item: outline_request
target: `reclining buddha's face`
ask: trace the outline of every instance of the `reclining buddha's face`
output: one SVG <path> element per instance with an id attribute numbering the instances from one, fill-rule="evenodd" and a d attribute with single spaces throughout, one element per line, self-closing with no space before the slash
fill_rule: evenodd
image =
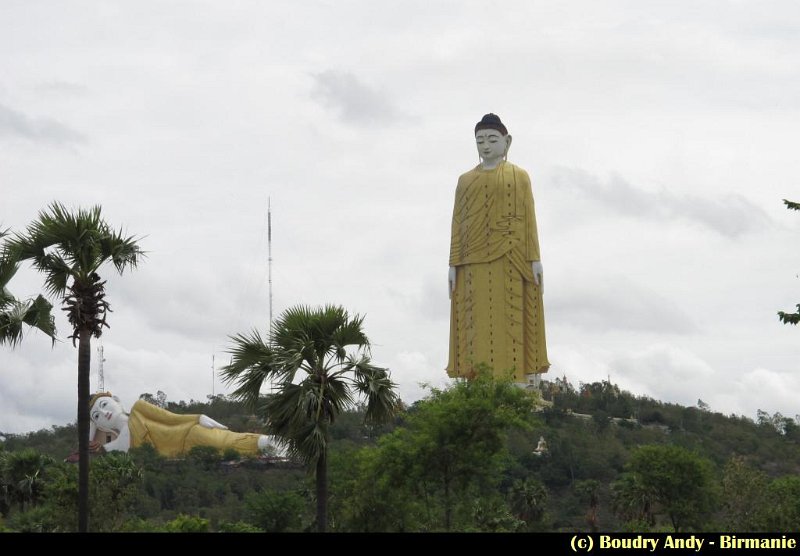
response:
<path id="1" fill-rule="evenodd" d="M 97 399 L 90 410 L 90 419 L 95 424 L 98 429 L 108 432 L 120 432 L 120 418 L 124 413 L 123 407 L 115 397 L 103 396 Z"/>

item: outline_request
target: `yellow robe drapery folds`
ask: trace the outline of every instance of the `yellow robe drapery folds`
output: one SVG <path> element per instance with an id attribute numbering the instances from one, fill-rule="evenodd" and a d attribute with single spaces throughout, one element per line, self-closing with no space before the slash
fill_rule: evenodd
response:
<path id="1" fill-rule="evenodd" d="M 139 399 L 130 410 L 128 425 L 131 439 L 131 447 L 137 447 L 147 443 L 151 443 L 158 453 L 166 457 L 176 457 L 185 454 L 195 446 L 211 446 L 221 450 L 232 448 L 244 455 L 257 455 L 259 451 L 257 442 L 260 435 L 252 433 L 237 433 L 221 429 L 210 429 L 199 425 L 199 414 L 185 415 L 172 413 Z"/>
<path id="2" fill-rule="evenodd" d="M 450 377 L 471 377 L 480 363 L 488 364 L 498 377 L 512 371 L 515 382 L 526 382 L 526 375 L 546 372 L 549 367 L 546 350 L 542 296 L 541 288 L 535 285 L 531 262 L 541 260 L 530 179 L 524 169 L 502 161 L 495 169 L 484 170 L 480 165 L 459 177 L 455 196 L 449 265 L 456 268 L 456 287 L 451 297 L 450 345 L 447 371 Z"/>

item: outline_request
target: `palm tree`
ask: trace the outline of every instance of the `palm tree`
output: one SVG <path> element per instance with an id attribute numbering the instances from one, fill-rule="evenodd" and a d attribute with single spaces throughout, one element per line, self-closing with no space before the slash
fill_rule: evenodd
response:
<path id="1" fill-rule="evenodd" d="M 548 493 L 546 486 L 537 480 L 532 478 L 525 478 L 514 482 L 509 493 L 510 498 L 511 508 L 516 516 L 527 524 L 529 529 L 538 525 L 544 515 L 547 503 Z"/>
<path id="2" fill-rule="evenodd" d="M 324 532 L 327 526 L 327 456 L 330 443 L 329 429 L 340 413 L 362 402 L 365 408 L 365 421 L 370 424 L 384 423 L 394 415 L 399 401 L 387 369 L 371 365 L 368 339 L 362 328 L 363 318 L 357 315 L 351 318 L 343 307 L 329 305 L 322 308 L 296 307 L 288 309 L 277 320 L 273 328 L 271 341 L 265 341 L 256 329 L 249 334 L 232 336 L 231 363 L 222 369 L 223 380 L 238 385 L 232 396 L 246 402 L 265 419 L 268 432 L 275 435 L 292 456 L 299 457 L 316 477 L 317 531 Z M 267 380 L 273 384 L 274 393 L 262 399 L 259 392 Z"/>
<path id="3" fill-rule="evenodd" d="M 639 477 L 632 473 L 627 472 L 622 474 L 618 480 L 611 484 L 612 494 L 612 507 L 617 515 L 629 521 L 652 528 L 656 524 L 655 514 L 656 494 L 653 489 L 642 483 Z"/>
<path id="4" fill-rule="evenodd" d="M 0 483 L 3 487 L 7 502 L 16 501 L 19 507 L 20 512 L 24 511 L 26 502 L 30 507 L 36 505 L 43 488 L 42 478 L 45 473 L 46 468 L 54 463 L 54 459 L 29 448 L 23 450 L 10 452 L 4 457 L 0 459 Z"/>
<path id="5" fill-rule="evenodd" d="M 115 232 L 102 218 L 100 205 L 70 213 L 62 204 L 55 202 L 39 214 L 37 220 L 30 224 L 24 234 L 17 233 L 6 244 L 11 261 L 19 262 L 30 259 L 35 269 L 45 274 L 45 287 L 48 293 L 61 299 L 74 333 L 70 336 L 74 345 L 78 341 L 78 409 L 77 413 L 79 444 L 79 504 L 78 527 L 81 532 L 88 531 L 89 419 L 91 337 L 100 337 L 104 327 L 108 327 L 106 317 L 111 308 L 105 298 L 105 283 L 96 272 L 105 263 L 110 261 L 121 275 L 126 268 L 134 268 L 144 255 L 133 237 L 124 237 L 121 231 Z"/>
<path id="6" fill-rule="evenodd" d="M 55 342 L 55 322 L 51 312 L 52 306 L 41 294 L 32 300 L 19 300 L 8 291 L 7 285 L 16 273 L 19 267 L 18 263 L 14 262 L 5 250 L 0 255 L 0 345 L 6 343 L 13 347 L 22 340 L 24 325 L 41 330 Z M 7 236 L 6 232 L 0 231 L 0 238 Z"/>

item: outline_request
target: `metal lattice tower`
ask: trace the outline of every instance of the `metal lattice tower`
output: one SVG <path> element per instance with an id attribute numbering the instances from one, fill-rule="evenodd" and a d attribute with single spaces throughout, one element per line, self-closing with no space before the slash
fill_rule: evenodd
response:
<path id="1" fill-rule="evenodd" d="M 272 344 L 273 332 L 273 299 L 272 276 L 272 242 L 271 219 L 271 200 L 268 196 L 268 278 L 269 300 L 269 321 L 268 340 L 270 345 Z M 274 377 L 271 375 L 269 380 L 270 386 L 270 392 L 274 394 Z"/>
<path id="2" fill-rule="evenodd" d="M 104 364 L 105 360 L 104 355 L 104 349 L 102 345 L 99 345 L 97 349 L 98 355 L 98 383 L 97 392 L 105 392 L 104 381 Z"/>
<path id="3" fill-rule="evenodd" d="M 271 200 L 268 196 L 268 274 L 269 296 L 269 337 L 271 342 L 272 336 L 273 312 L 273 302 L 272 279 L 272 244 L 271 221 Z"/>

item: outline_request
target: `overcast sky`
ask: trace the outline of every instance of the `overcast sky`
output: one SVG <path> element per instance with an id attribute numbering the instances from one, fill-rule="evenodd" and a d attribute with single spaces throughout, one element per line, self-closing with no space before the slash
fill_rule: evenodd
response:
<path id="1" fill-rule="evenodd" d="M 447 275 L 450 222 L 456 177 L 478 163 L 472 129 L 485 112 L 498 113 L 515 139 L 508 157 L 532 176 L 545 276 L 545 308 L 551 379 L 564 375 L 575 384 L 608 379 L 636 394 L 693 406 L 701 399 L 717 411 L 755 417 L 757 409 L 794 416 L 798 409 L 800 329 L 779 324 L 776 313 L 800 303 L 800 213 L 785 210 L 781 198 L 800 200 L 797 154 L 800 138 L 800 4 L 794 1 L 387 1 L 3 1 L 0 8 L 0 227 L 20 230 L 54 199 L 73 207 L 101 204 L 107 221 L 139 237 L 148 257 L 138 269 L 121 277 L 106 269 L 111 329 L 104 333 L 106 386 L 130 405 L 142 392 L 165 391 L 171 400 L 202 399 L 212 391 L 212 354 L 218 367 L 227 362 L 228 335 L 268 326 L 267 198 L 272 202 L 274 314 L 293 304 L 337 303 L 365 316 L 375 362 L 389 367 L 406 402 L 424 395 L 419 383 L 444 384 L 449 322 Z M 41 333 L 29 333 L 21 347 L 0 349 L 0 431 L 16 433 L 75 421 L 77 351 L 67 339 L 67 321 L 58 315 L 62 342 L 53 347 Z M 22 297 L 38 294 L 43 278 L 26 268 L 11 283 L 12 292 Z M 215 393 L 229 391 L 217 379 Z"/>

